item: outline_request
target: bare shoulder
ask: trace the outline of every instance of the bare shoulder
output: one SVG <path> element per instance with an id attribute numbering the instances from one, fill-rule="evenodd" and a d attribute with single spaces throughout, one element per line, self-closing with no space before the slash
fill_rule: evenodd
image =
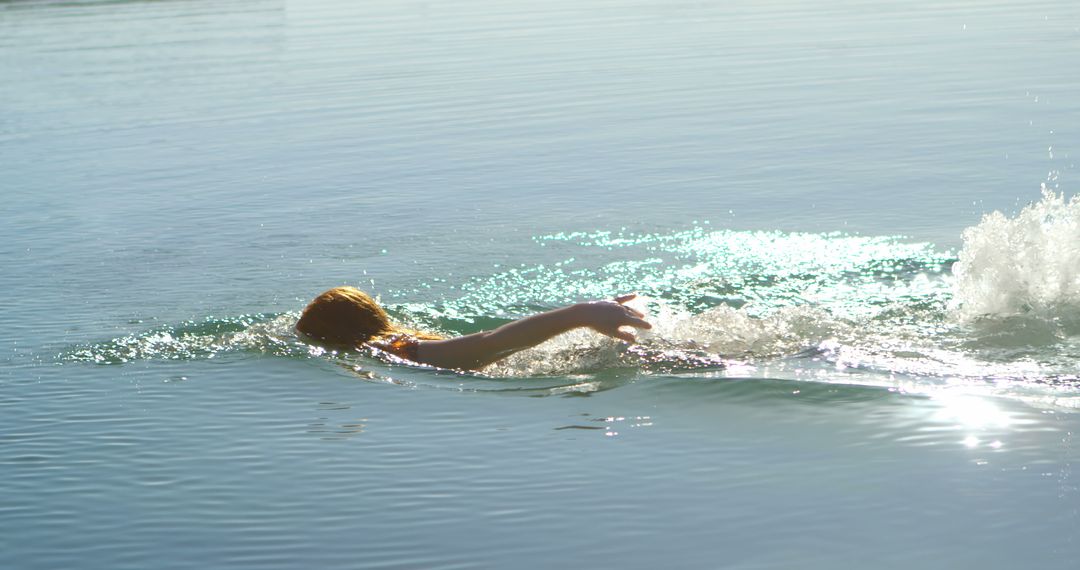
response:
<path id="1" fill-rule="evenodd" d="M 420 344 L 434 341 L 422 341 L 413 336 L 405 334 L 396 334 L 380 339 L 368 343 L 373 347 L 386 352 L 403 359 L 415 362 L 420 362 L 419 357 L 419 350 Z"/>

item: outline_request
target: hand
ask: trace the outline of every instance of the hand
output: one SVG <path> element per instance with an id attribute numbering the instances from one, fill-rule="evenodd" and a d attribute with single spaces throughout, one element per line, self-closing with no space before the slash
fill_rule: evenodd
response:
<path id="1" fill-rule="evenodd" d="M 615 297 L 614 301 L 597 301 L 581 305 L 585 313 L 584 325 L 608 336 L 632 343 L 636 342 L 636 336 L 630 331 L 620 330 L 621 327 L 631 327 L 641 329 L 651 329 L 652 325 L 644 320 L 645 314 L 623 304 L 637 297 L 637 294 L 626 294 Z"/>

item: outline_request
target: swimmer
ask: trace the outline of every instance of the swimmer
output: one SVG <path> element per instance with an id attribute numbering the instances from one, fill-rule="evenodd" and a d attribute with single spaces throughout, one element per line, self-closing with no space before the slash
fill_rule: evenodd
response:
<path id="1" fill-rule="evenodd" d="M 304 310 L 296 326 L 297 331 L 323 344 L 336 348 L 355 348 L 370 346 L 410 361 L 444 368 L 473 370 L 481 368 L 568 331 L 579 328 L 590 328 L 605 335 L 631 343 L 636 342 L 635 334 L 622 328 L 651 329 L 642 313 L 626 305 L 636 294 L 619 295 L 614 300 L 579 303 L 516 320 L 492 330 L 451 338 L 447 338 L 401 327 L 392 322 L 387 314 L 369 295 L 353 287 L 336 287 L 319 295 Z"/>

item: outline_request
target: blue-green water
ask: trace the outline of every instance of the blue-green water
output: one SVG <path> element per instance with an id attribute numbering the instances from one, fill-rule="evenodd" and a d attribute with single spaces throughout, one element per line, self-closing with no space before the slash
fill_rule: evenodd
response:
<path id="1" fill-rule="evenodd" d="M 1080 495 L 1073 469 L 1080 397 L 1080 202 L 1072 202 L 1080 130 L 1080 7 L 1069 2 L 492 2 L 327 2 L 0 2 L 0 351 L 0 567 L 5 568 L 683 568 L 1073 568 L 1080 551 Z M 373 291 L 403 321 L 449 333 L 471 332 L 561 304 L 637 290 L 657 327 L 632 348 L 579 331 L 472 376 L 313 350 L 290 333 L 298 311 L 319 291 L 341 283 Z"/>

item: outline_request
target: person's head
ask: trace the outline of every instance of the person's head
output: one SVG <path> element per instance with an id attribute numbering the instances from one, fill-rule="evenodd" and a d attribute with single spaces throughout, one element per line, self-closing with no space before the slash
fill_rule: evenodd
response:
<path id="1" fill-rule="evenodd" d="M 305 308 L 296 326 L 298 331 L 308 336 L 332 345 L 347 346 L 357 346 L 377 337 L 397 332 L 397 328 L 393 326 L 387 314 L 370 296 L 356 288 L 344 286 L 331 289 L 319 295 Z"/>

